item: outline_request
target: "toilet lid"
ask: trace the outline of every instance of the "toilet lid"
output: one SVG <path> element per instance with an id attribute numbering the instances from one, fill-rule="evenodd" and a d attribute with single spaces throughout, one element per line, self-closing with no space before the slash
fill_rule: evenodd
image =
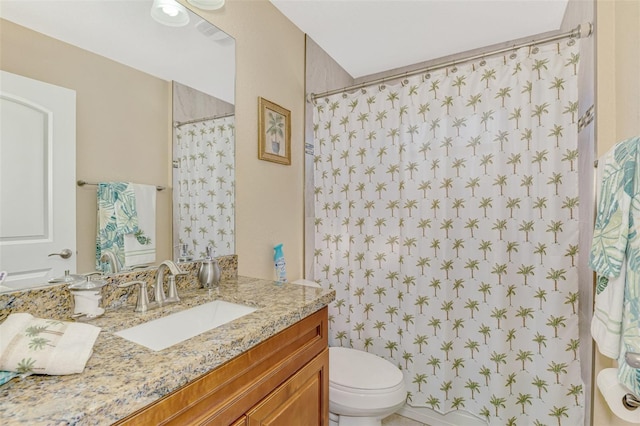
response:
<path id="1" fill-rule="evenodd" d="M 403 381 L 403 376 L 401 371 L 390 362 L 378 356 L 363 351 L 339 347 L 329 347 L 329 382 L 342 386 L 355 389 L 372 390 L 377 390 L 395 387 Z"/>

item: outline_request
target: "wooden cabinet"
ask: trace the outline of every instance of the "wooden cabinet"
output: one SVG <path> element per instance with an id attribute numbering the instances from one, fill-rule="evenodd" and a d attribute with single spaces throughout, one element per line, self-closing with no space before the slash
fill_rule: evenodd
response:
<path id="1" fill-rule="evenodd" d="M 246 426 L 255 426 L 298 425 L 324 425 L 326 416 L 325 409 L 327 399 L 324 394 L 327 390 L 323 380 L 328 374 L 328 348 L 323 352 L 251 410 L 246 414 Z"/>
<path id="2" fill-rule="evenodd" d="M 117 424 L 130 425 L 150 424 L 177 425 L 287 425 L 291 424 L 328 426 L 328 373 L 327 308 L 325 307 L 192 382 L 122 420 Z"/>

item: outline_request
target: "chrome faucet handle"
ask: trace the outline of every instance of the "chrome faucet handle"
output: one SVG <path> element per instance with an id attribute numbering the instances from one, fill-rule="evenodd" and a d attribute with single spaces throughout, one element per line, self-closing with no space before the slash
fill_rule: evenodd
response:
<path id="1" fill-rule="evenodd" d="M 88 277 L 90 277 L 96 275 L 101 275 L 104 273 L 101 271 L 95 271 L 91 272 L 83 274 L 83 276 Z"/>
<path id="2" fill-rule="evenodd" d="M 164 282 L 164 270 L 168 267 L 163 263 L 158 266 L 156 273 L 156 280 L 154 286 L 154 299 L 157 304 L 161 306 L 165 303 Z"/>
<path id="3" fill-rule="evenodd" d="M 168 294 L 165 300 L 166 303 L 171 303 L 178 302 L 181 300 L 180 299 L 177 292 L 176 281 L 176 276 L 171 274 L 168 278 Z"/>
<path id="4" fill-rule="evenodd" d="M 149 308 L 149 301 L 147 291 L 147 283 L 143 281 L 133 281 L 124 283 L 118 285 L 119 288 L 126 288 L 135 285 L 139 285 L 139 290 L 136 305 L 134 312 L 143 313 L 147 312 Z"/>
<path id="5" fill-rule="evenodd" d="M 161 306 L 166 303 L 178 302 L 180 300 L 177 294 L 177 290 L 174 277 L 187 274 L 181 270 L 172 260 L 165 260 L 158 266 L 156 274 L 156 281 L 154 291 L 155 301 Z M 168 285 L 169 287 L 168 296 L 165 296 L 164 289 L 164 278 L 165 270 L 169 271 Z"/>

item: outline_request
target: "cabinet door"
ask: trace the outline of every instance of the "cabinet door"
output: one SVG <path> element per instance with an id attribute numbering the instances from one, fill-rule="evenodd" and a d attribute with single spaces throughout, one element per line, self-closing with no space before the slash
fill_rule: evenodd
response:
<path id="1" fill-rule="evenodd" d="M 231 426 L 246 426 L 247 424 L 247 417 L 248 416 L 244 415 L 243 416 L 230 425 Z"/>
<path id="2" fill-rule="evenodd" d="M 307 426 L 317 425 L 324 426 L 328 425 L 328 349 L 325 350 L 295 374 L 255 407 L 247 413 L 247 426 L 255 426 L 302 425 Z"/>

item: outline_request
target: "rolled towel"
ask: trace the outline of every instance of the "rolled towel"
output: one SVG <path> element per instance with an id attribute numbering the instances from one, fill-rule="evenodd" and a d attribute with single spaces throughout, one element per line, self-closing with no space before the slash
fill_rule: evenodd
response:
<path id="1" fill-rule="evenodd" d="M 13 313 L 0 326 L 0 370 L 12 371 L 24 374 L 36 374 L 63 375 L 81 373 L 92 353 L 93 347 L 101 329 L 93 325 L 37 318 L 27 313 Z"/>

